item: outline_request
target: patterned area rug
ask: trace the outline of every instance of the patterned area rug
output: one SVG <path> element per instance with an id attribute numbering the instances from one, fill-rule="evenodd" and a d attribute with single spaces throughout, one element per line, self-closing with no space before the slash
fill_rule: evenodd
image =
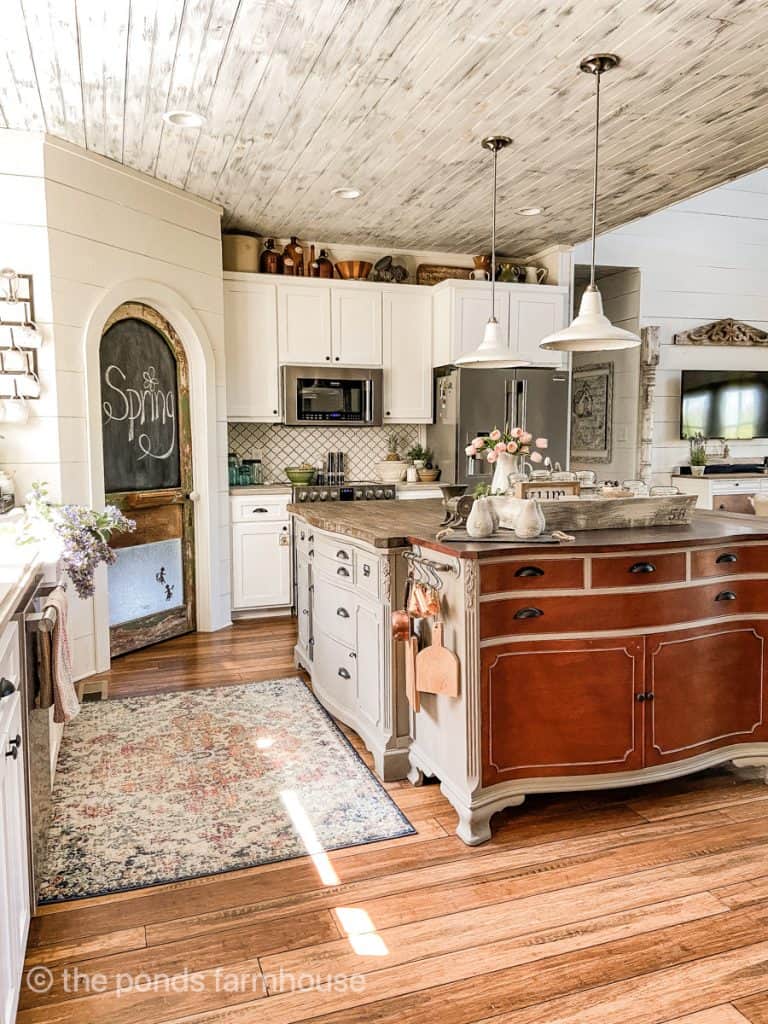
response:
<path id="1" fill-rule="evenodd" d="M 83 704 L 80 715 L 65 729 L 53 797 L 54 808 L 41 887 L 41 902 L 80 898 L 228 871 L 401 836 L 415 831 L 305 685 L 293 678 L 197 691 Z"/>

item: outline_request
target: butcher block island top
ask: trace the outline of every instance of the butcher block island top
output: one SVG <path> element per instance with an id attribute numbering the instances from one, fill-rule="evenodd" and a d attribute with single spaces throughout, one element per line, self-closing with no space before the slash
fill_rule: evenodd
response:
<path id="1" fill-rule="evenodd" d="M 716 544 L 727 541 L 768 540 L 768 519 L 747 515 L 724 514 L 697 510 L 690 525 L 646 528 L 581 531 L 574 533 L 575 541 L 544 545 L 517 541 L 511 531 L 509 541 L 497 543 L 439 542 L 435 539 L 441 527 L 444 511 L 441 500 L 427 499 L 416 502 L 338 502 L 307 505 L 289 504 L 289 510 L 316 528 L 358 540 L 377 548 L 390 549 L 416 545 L 464 558 L 480 559 L 497 557 L 506 550 L 522 553 L 535 552 L 548 555 L 571 552 L 602 551 L 652 545 L 655 549 L 690 544 Z"/>

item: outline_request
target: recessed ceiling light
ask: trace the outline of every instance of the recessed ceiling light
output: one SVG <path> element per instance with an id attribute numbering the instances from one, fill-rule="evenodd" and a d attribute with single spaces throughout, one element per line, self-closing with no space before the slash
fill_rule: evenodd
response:
<path id="1" fill-rule="evenodd" d="M 518 209 L 518 215 L 527 216 L 536 216 L 542 213 L 542 207 L 526 207 Z"/>
<path id="2" fill-rule="evenodd" d="M 162 116 L 167 123 L 177 127 L 186 128 L 199 128 L 205 123 L 206 118 L 197 112 L 180 110 L 166 111 Z"/>
<path id="3" fill-rule="evenodd" d="M 336 197 L 351 200 L 359 198 L 362 194 L 360 189 L 353 187 L 338 187 L 331 190 L 331 194 Z"/>

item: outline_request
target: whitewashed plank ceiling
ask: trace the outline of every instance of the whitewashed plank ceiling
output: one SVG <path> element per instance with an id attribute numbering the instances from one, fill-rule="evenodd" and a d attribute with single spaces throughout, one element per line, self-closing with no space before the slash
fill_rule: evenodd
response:
<path id="1" fill-rule="evenodd" d="M 478 140 L 492 131 L 510 134 L 515 144 L 500 157 L 499 237 L 502 250 L 526 255 L 553 242 L 576 242 L 588 234 L 594 82 L 577 71 L 578 60 L 589 51 L 615 51 L 623 64 L 605 80 L 600 229 L 606 230 L 768 163 L 768 3 L 764 0 L 481 0 L 96 0 L 3 0 L 0 45 L 0 126 L 49 132 L 224 205 L 226 226 L 369 245 L 462 251 L 487 250 L 490 166 Z M 208 118 L 202 129 L 180 130 L 161 121 L 164 109 L 196 110 Z M 333 187 L 357 186 L 364 194 L 355 203 L 331 197 Z M 541 217 L 521 217 L 519 207 L 543 206 Z"/>

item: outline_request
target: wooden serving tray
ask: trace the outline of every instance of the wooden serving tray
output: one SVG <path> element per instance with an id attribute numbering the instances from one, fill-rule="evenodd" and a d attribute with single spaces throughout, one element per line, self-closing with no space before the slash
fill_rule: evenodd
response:
<path id="1" fill-rule="evenodd" d="M 686 525 L 690 524 L 697 499 L 696 495 L 679 494 L 648 497 L 616 498 L 564 498 L 552 501 L 542 499 L 539 503 L 544 516 L 547 530 L 562 530 L 566 532 L 586 530 L 623 529 Z M 508 499 L 509 503 L 505 511 L 504 499 L 493 499 L 502 526 L 513 530 L 516 511 L 515 498 Z"/>

